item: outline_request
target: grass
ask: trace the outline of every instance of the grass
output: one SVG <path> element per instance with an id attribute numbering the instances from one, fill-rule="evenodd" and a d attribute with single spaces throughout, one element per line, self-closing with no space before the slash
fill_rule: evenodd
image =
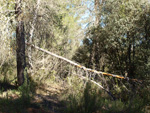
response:
<path id="1" fill-rule="evenodd" d="M 127 101 L 122 101 L 123 99 L 117 99 L 116 101 L 112 101 L 111 98 L 96 86 L 88 81 L 84 81 L 79 78 L 80 77 L 74 76 L 70 76 L 62 79 L 52 76 L 53 77 L 49 79 L 42 82 L 36 82 L 31 78 L 29 76 L 29 84 L 25 84 L 27 83 L 25 82 L 24 86 L 18 87 L 13 84 L 11 84 L 5 80 L 0 82 L 0 112 L 5 113 L 26 113 L 36 111 L 36 112 L 49 113 L 47 112 L 53 113 L 57 112 L 58 113 L 144 113 L 145 111 L 145 106 L 149 106 L 150 104 L 149 102 L 150 98 L 149 92 L 148 90 L 143 88 L 141 93 L 132 93 L 132 96 L 128 95 L 129 99 L 125 99 Z M 126 95 L 129 93 L 124 92 L 124 95 Z"/>
<path id="2" fill-rule="evenodd" d="M 124 95 L 128 95 L 129 98 L 125 101 L 121 98 L 114 101 L 107 95 L 101 90 L 99 90 L 99 88 L 93 84 L 87 81 L 88 82 L 85 82 L 78 80 L 78 78 L 73 77 L 72 82 L 71 84 L 69 81 L 70 86 L 65 93 L 65 96 L 64 101 L 66 102 L 67 108 L 65 111 L 65 113 L 145 113 L 145 107 L 149 105 L 150 99 L 150 97 L 148 89 L 144 89 L 143 87 L 142 91 L 146 91 L 143 95 L 140 91 L 140 96 L 137 92 L 132 92 L 129 96 L 129 93 L 125 91 L 123 96 L 124 98 Z"/>
<path id="3" fill-rule="evenodd" d="M 30 107 L 30 95 L 28 86 L 25 84 L 22 85 L 24 86 L 18 87 L 17 86 L 7 83 L 9 82 L 1 82 L 0 84 L 1 88 L 0 86 L 1 93 L 0 104 L 0 111 L 2 112 L 11 113 L 24 112 L 29 105 Z"/>
<path id="4" fill-rule="evenodd" d="M 5 113 L 34 113 L 32 112 L 39 113 L 55 113 L 52 111 L 57 111 L 58 113 L 63 106 L 62 104 L 59 104 L 57 97 L 60 96 L 61 90 L 59 85 L 57 84 L 54 85 L 52 81 L 51 83 L 50 81 L 49 86 L 45 84 L 44 86 L 42 83 L 36 83 L 30 78 L 29 84 L 27 86 L 26 81 L 22 86 L 18 87 L 12 84 L 1 82 L 0 83 L 0 112 Z M 53 87 L 50 87 L 51 86 Z"/>

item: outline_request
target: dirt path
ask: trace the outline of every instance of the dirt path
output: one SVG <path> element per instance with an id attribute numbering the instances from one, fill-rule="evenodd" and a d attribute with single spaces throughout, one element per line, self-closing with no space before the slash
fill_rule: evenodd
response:
<path id="1" fill-rule="evenodd" d="M 27 100 L 22 100 L 19 93 L 17 88 L 16 87 L 11 89 L 11 87 L 3 88 L 4 89 L 0 94 L 0 113 L 35 113 L 63 113 L 63 112 L 65 108 L 64 104 L 60 101 L 60 97 L 62 96 L 63 89 L 64 90 L 60 84 L 52 83 L 50 84 L 46 85 L 38 85 L 38 89 L 37 87 L 36 90 L 35 94 L 31 98 L 31 102 L 30 102 L 26 104 L 25 101 Z M 12 91 L 15 89 L 15 92 Z M 5 84 L 4 86 L 6 86 Z M 1 86 L 2 88 L 2 85 Z"/>
<path id="2" fill-rule="evenodd" d="M 58 85 L 54 84 L 56 85 L 46 85 L 39 87 L 39 90 L 38 88 L 34 97 L 34 100 L 31 102 L 34 104 L 38 104 L 36 105 L 40 106 L 41 109 L 45 109 L 46 110 L 41 112 L 44 113 L 42 112 L 48 113 L 62 113 L 64 111 L 65 107 L 60 100 L 59 97 L 61 97 L 61 95 L 64 89 L 62 89 L 62 87 Z M 30 112 L 33 111 L 35 112 L 33 113 L 39 113 L 39 111 L 37 112 L 35 108 L 33 108 L 35 107 L 31 108 L 30 107 L 29 112 L 32 113 L 34 112 Z"/>

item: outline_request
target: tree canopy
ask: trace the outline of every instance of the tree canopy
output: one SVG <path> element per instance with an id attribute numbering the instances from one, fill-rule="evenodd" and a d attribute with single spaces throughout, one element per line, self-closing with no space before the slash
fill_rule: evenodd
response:
<path id="1" fill-rule="evenodd" d="M 52 85 L 51 81 L 58 84 L 62 83 L 64 88 L 69 90 L 65 90 L 69 96 L 65 101 L 66 103 L 70 102 L 66 112 L 71 113 L 82 113 L 109 112 L 132 112 L 143 111 L 146 107 L 150 105 L 149 89 L 150 75 L 150 1 L 148 0 L 1 0 L 0 3 L 0 78 L 0 93 L 4 86 L 7 87 L 4 83 L 8 83 L 15 86 L 20 93 L 22 101 L 28 100 L 31 95 L 31 90 L 38 90 L 39 84 L 47 84 L 44 86 L 48 88 L 48 84 Z M 102 88 L 104 92 L 103 92 L 96 87 Z M 130 105 L 134 102 L 134 106 Z M 52 56 L 48 55 L 49 52 Z M 119 110 L 119 105 L 121 106 Z"/>

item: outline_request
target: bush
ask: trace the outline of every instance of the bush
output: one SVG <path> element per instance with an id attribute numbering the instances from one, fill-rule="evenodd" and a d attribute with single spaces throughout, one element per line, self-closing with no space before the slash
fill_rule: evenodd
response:
<path id="1" fill-rule="evenodd" d="M 87 82 L 85 88 L 81 87 L 79 87 L 80 85 L 84 86 L 84 84 L 74 79 L 73 78 L 71 89 L 72 90 L 67 92 L 69 93 L 67 100 L 67 108 L 65 112 L 66 113 L 145 113 L 145 110 L 146 106 L 149 106 L 150 98 L 148 89 L 144 89 L 144 88 L 139 91 L 133 92 L 129 94 L 129 93 L 124 92 L 124 95 L 118 99 L 114 101 L 112 101 L 109 97 L 105 95 L 105 92 L 100 91 L 98 87 L 89 82 Z M 124 102 L 122 98 L 126 95 L 128 95 L 129 99 L 125 101 Z"/>
<path id="2" fill-rule="evenodd" d="M 70 104 L 68 104 L 66 112 L 69 113 L 91 113 L 95 112 L 99 110 L 101 110 L 101 109 L 103 105 L 104 104 L 102 104 L 104 100 L 101 97 L 101 92 L 98 90 L 97 89 L 95 86 L 91 86 L 93 85 L 89 82 L 87 82 L 86 85 L 85 90 L 84 88 L 83 94 L 70 94 L 68 98 L 68 103 Z"/>

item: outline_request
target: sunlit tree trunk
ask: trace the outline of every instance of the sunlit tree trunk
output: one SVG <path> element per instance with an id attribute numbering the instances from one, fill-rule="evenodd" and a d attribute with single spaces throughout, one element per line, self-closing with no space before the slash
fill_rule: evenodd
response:
<path id="1" fill-rule="evenodd" d="M 21 4 L 21 0 L 16 0 L 16 4 L 15 9 L 17 25 L 16 28 L 16 48 L 17 46 L 16 50 L 16 54 L 17 68 L 17 72 L 18 84 L 19 86 L 23 84 L 24 82 L 24 73 L 26 65 L 25 52 L 25 39 L 24 28 L 24 24 L 22 16 Z"/>
<path id="2" fill-rule="evenodd" d="M 38 8 L 39 10 L 41 0 L 37 0 L 36 9 L 34 14 L 32 23 L 31 24 L 30 36 L 28 40 L 28 43 L 32 44 L 33 42 L 33 37 L 35 29 L 37 19 L 38 13 Z M 33 68 L 32 59 L 32 48 L 30 45 L 28 48 L 28 55 L 30 68 Z"/>

